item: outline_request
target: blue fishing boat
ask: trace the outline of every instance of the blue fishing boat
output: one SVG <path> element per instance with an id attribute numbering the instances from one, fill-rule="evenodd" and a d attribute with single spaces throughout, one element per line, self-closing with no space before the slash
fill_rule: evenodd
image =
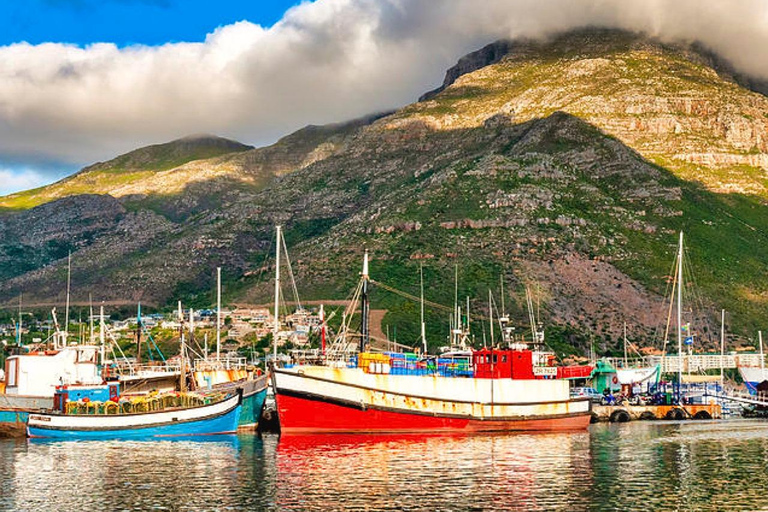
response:
<path id="1" fill-rule="evenodd" d="M 71 440 L 138 439 L 149 439 L 191 436 L 204 436 L 236 433 L 242 408 L 242 391 L 238 390 L 220 400 L 198 406 L 161 408 L 147 412 L 120 412 L 109 414 L 109 410 L 125 411 L 127 404 L 122 406 L 115 402 L 100 404 L 101 409 L 92 408 L 86 402 L 84 410 L 76 410 L 71 413 L 63 412 L 30 414 L 27 423 L 27 435 L 31 438 L 51 438 Z M 157 402 L 163 398 L 156 398 Z"/>

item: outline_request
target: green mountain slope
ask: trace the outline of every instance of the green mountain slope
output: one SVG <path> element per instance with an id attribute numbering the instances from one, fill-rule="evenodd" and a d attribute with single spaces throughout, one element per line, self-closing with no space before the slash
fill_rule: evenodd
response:
<path id="1" fill-rule="evenodd" d="M 126 187 L 134 186 L 154 177 L 157 173 L 178 167 L 192 161 L 211 158 L 223 155 L 246 151 L 254 148 L 235 141 L 209 135 L 188 136 L 171 142 L 144 147 L 117 157 L 107 162 L 99 163 L 86 167 L 77 173 L 51 185 L 13 194 L 0 198 L 0 208 L 9 209 L 25 209 L 64 197 L 82 194 L 108 194 L 120 196 Z"/>
<path id="2" fill-rule="evenodd" d="M 410 293 L 418 292 L 418 266 L 424 265 L 428 299 L 446 304 L 453 303 L 453 267 L 459 266 L 461 296 L 470 296 L 473 316 L 484 315 L 489 288 L 498 293 L 499 275 L 505 280 L 507 307 L 522 329 L 525 322 L 522 296 L 527 285 L 533 292 L 553 342 L 561 351 L 586 350 L 590 338 L 607 350 L 616 344 L 624 321 L 633 339 L 660 344 L 666 312 L 664 301 L 679 229 L 686 232 L 690 269 L 697 285 L 686 299 L 699 307 L 684 316 L 698 326 L 701 343 L 713 343 L 719 308 L 729 310 L 729 329 L 746 336 L 762 325 L 768 289 L 766 242 L 768 230 L 765 173 L 768 168 L 768 98 L 742 86 L 712 56 L 692 46 L 665 45 L 640 36 L 614 31 L 579 31 L 546 41 L 496 43 L 493 55 L 470 55 L 448 75 L 445 88 L 392 114 L 347 125 L 300 130 L 272 146 L 193 162 L 157 174 L 105 200 L 104 210 L 114 212 L 101 223 L 79 222 L 75 205 L 58 201 L 0 218 L 0 228 L 10 234 L 0 246 L 0 261 L 14 269 L 0 287 L 0 295 L 9 298 L 20 290 L 42 300 L 61 298 L 62 246 L 74 250 L 73 282 L 81 296 L 93 289 L 95 298 L 171 302 L 180 297 L 199 305 L 210 305 L 215 266 L 225 266 L 227 299 L 242 302 L 265 302 L 270 294 L 268 258 L 276 224 L 283 225 L 302 294 L 308 298 L 344 298 L 356 279 L 363 249 L 370 250 L 372 278 Z M 380 288 L 374 294 L 375 305 L 390 310 L 384 322 L 398 328 L 399 342 L 416 340 L 417 306 Z M 429 341 L 441 344 L 447 331 L 447 313 L 429 310 Z M 21 266 L 20 256 L 49 254 Z M 472 325 L 477 339 L 482 339 L 482 322 Z M 53 214 L 63 229 L 50 228 Z"/>

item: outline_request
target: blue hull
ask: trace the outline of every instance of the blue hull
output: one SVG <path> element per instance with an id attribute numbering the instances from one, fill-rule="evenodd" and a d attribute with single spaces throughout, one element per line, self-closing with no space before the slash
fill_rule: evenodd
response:
<path id="1" fill-rule="evenodd" d="M 176 437 L 199 436 L 207 436 L 221 434 L 231 434 L 236 432 L 241 412 L 241 405 L 218 417 L 194 421 L 141 428 L 98 430 L 61 430 L 45 429 L 28 426 L 27 431 L 28 436 L 34 438 L 42 438 L 72 440 L 105 440 L 110 439 L 137 440 Z"/>

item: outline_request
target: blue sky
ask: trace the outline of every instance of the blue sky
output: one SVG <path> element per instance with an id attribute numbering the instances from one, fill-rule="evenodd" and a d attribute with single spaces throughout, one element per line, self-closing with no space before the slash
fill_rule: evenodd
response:
<path id="1" fill-rule="evenodd" d="M 33 44 L 49 42 L 59 42 L 83 45 L 96 42 L 111 42 L 121 46 L 133 44 L 155 45 L 182 41 L 189 42 L 202 41 L 206 35 L 218 27 L 245 20 L 264 26 L 270 26 L 281 19 L 285 11 L 292 6 L 301 3 L 296 0 L 19 0 L 0 0 L 0 46 L 23 41 Z"/>

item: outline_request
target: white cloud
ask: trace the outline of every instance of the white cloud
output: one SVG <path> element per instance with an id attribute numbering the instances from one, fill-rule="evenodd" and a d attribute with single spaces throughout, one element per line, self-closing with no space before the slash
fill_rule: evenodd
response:
<path id="1" fill-rule="evenodd" d="M 25 166 L 23 167 L 0 167 L 0 196 L 27 189 L 35 188 L 50 182 L 51 179 L 61 175 L 61 173 L 50 174 Z"/>
<path id="2" fill-rule="evenodd" d="M 406 104 L 440 83 L 445 69 L 465 53 L 501 37 L 536 36 L 590 24 L 641 30 L 668 39 L 700 40 L 734 62 L 743 71 L 768 79 L 768 4 L 762 0 L 488 0 L 319 0 L 292 8 L 279 23 L 268 29 L 244 21 L 220 28 L 202 42 L 119 48 L 111 44 L 96 44 L 83 48 L 60 44 L 0 46 L 0 155 L 33 155 L 80 164 L 105 159 L 138 146 L 199 132 L 215 133 L 259 145 L 306 124 L 337 121 Z"/>

